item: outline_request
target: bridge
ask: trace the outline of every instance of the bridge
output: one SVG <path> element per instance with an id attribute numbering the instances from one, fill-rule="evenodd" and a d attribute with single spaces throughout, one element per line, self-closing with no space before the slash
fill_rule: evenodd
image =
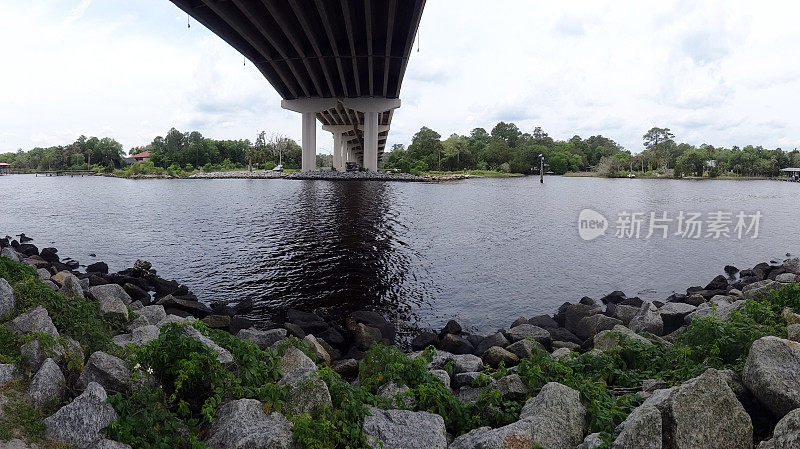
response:
<path id="1" fill-rule="evenodd" d="M 170 0 L 176 5 L 220 37 L 251 61 L 282 97 L 282 108 L 300 113 L 302 118 L 302 171 L 316 170 L 316 120 L 321 121 L 323 130 L 333 134 L 334 168 L 344 171 L 347 162 L 356 162 L 367 170 L 377 171 L 380 166 L 394 111 L 401 105 L 400 90 L 426 0 Z"/>

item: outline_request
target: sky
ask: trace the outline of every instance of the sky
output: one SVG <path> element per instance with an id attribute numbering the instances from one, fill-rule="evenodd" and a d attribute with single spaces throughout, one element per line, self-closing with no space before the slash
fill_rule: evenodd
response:
<path id="1" fill-rule="evenodd" d="M 395 112 L 388 144 L 405 143 L 424 125 L 447 137 L 452 133 L 467 134 L 475 127 L 490 129 L 499 121 L 515 122 L 524 133 L 539 125 L 555 139 L 603 134 L 635 153 L 642 150 L 642 135 L 653 126 L 670 128 L 679 142 L 720 146 L 753 145 L 790 150 L 800 145 L 800 122 L 795 111 L 800 95 L 800 3 L 785 1 L 637 1 L 428 0 L 401 92 L 403 106 Z M 174 126 L 181 131 L 197 130 L 209 138 L 254 140 L 259 131 L 284 134 L 300 142 L 300 115 L 280 109 L 280 97 L 249 61 L 193 19 L 166 0 L 0 0 L 0 152 L 71 143 L 80 135 L 117 138 L 127 149 L 148 143 Z M 317 129 L 318 151 L 330 154 L 332 145 L 330 134 Z"/>

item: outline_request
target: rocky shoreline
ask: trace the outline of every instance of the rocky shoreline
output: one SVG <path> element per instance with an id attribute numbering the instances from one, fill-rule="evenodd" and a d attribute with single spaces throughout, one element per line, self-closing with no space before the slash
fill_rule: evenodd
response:
<path id="1" fill-rule="evenodd" d="M 477 386 L 486 371 L 504 376 L 486 381 L 506 399 L 524 400 L 530 390 L 514 369 L 543 349 L 555 360 L 618 350 L 621 342 L 630 340 L 646 347 L 670 347 L 695 320 L 713 316 L 724 320 L 771 292 L 800 280 L 800 259 L 790 258 L 782 262 L 762 263 L 743 271 L 731 266 L 704 286 L 697 286 L 659 301 L 647 301 L 616 291 L 596 300 L 586 297 L 575 303 L 564 303 L 555 314 L 520 318 L 489 336 L 469 334 L 454 319 L 438 330 L 420 330 L 411 341 L 409 359 L 420 358 L 429 347 L 437 350 L 426 367 L 457 398 L 465 404 L 478 401 L 486 386 Z M 268 350 L 290 337 L 302 340 L 321 366 L 327 366 L 344 379 L 359 385 L 359 368 L 373 345 L 398 345 L 396 326 L 377 312 L 361 310 L 342 316 L 327 316 L 324 311 L 289 310 L 275 323 L 252 321 L 241 316 L 252 308 L 252 302 L 203 304 L 184 284 L 161 278 L 148 262 L 138 260 L 131 268 L 112 274 L 103 262 L 92 263 L 81 270 L 77 261 L 60 259 L 56 248 L 38 248 L 29 241 L 0 238 L 0 255 L 34 267 L 42 283 L 68 297 L 86 297 L 96 302 L 103 317 L 125 323 L 113 340 L 118 347 L 142 346 L 159 338 L 160 331 L 171 323 L 201 322 L 211 329 L 222 330 Z M 753 448 L 754 434 L 764 437 L 759 449 L 800 448 L 800 315 L 788 308 L 782 311 L 789 339 L 766 336 L 754 342 L 741 375 L 731 370 L 708 370 L 699 376 L 670 388 L 662 379 L 652 379 L 619 394 L 632 393 L 646 399 L 615 429 L 612 448 Z M 447 433 L 441 416 L 423 411 L 371 408 L 360 429 L 369 438 L 395 448 L 437 447 L 450 449 L 532 447 L 590 449 L 600 447 L 607 436 L 589 432 L 586 405 L 576 390 L 552 381 L 525 402 L 515 423 L 495 428 L 482 427 L 459 436 Z M 130 447 L 104 438 L 97 432 L 115 419 L 116 414 L 106 402 L 107 391 L 129 390 L 131 366 L 117 357 L 100 351 L 81 358 L 82 370 L 76 379 L 63 380 L 65 370 L 32 341 L 22 351 L 31 380 L 29 396 L 36 402 L 64 394 L 63 383 L 72 382 L 68 390 L 83 393 L 45 420 L 48 438 L 79 447 Z M 250 398 L 222 403 L 205 442 L 211 448 L 243 447 L 291 447 L 291 425 L 282 414 L 259 412 L 262 404 Z M 46 310 L 40 307 L 23 313 L 6 324 L 17 334 L 42 331 L 59 334 Z M 283 356 L 283 384 L 296 384 L 292 376 L 306 380 L 317 366 L 301 352 L 288 349 Z M 331 402 L 325 382 L 309 396 L 291 389 L 288 402 L 304 409 Z M 215 351 L 220 362 L 227 367 L 235 362 L 231 353 L 189 325 L 182 332 Z M 13 310 L 14 291 L 0 278 L 0 317 Z M 390 383 L 382 385 L 375 394 L 388 398 L 401 397 L 409 387 Z M 75 416 L 95 412 L 102 425 L 73 428 Z M 21 374 L 13 365 L 0 364 L 0 386 Z M 258 444 L 246 438 L 250 431 L 262 436 Z M 273 436 L 275 443 L 265 443 L 264 431 Z"/>
<path id="2" fill-rule="evenodd" d="M 436 176 L 429 175 L 423 176 L 418 176 L 406 173 L 370 172 L 341 172 L 329 170 L 322 171 L 288 173 L 268 171 L 258 171 L 202 172 L 191 175 L 188 179 L 285 179 L 308 180 L 355 181 L 386 181 L 409 182 L 433 182 L 467 179 L 473 176 L 466 174 L 459 174 Z"/>

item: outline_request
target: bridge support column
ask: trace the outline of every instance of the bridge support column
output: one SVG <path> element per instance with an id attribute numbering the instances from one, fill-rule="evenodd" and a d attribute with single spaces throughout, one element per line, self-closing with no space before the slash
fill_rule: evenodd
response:
<path id="1" fill-rule="evenodd" d="M 342 171 L 341 167 L 342 163 L 342 133 L 333 133 L 333 167 L 338 171 Z"/>
<path id="2" fill-rule="evenodd" d="M 364 112 L 364 168 L 369 171 L 378 171 L 378 112 L 370 112 Z"/>
<path id="3" fill-rule="evenodd" d="M 302 112 L 302 171 L 316 171 L 316 114 L 313 112 Z"/>

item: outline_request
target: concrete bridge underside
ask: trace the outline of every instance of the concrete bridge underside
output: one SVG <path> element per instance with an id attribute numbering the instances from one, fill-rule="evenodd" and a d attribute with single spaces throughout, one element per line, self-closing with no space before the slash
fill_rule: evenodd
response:
<path id="1" fill-rule="evenodd" d="M 369 170 L 377 170 L 380 165 L 394 110 L 400 106 L 400 90 L 426 0 L 170 0 L 235 48 L 253 63 L 282 97 L 282 107 L 302 114 L 303 171 L 314 170 L 316 163 L 316 120 L 321 121 L 324 130 L 332 132 L 334 141 L 334 167 L 343 171 L 346 162 L 355 162 Z"/>

